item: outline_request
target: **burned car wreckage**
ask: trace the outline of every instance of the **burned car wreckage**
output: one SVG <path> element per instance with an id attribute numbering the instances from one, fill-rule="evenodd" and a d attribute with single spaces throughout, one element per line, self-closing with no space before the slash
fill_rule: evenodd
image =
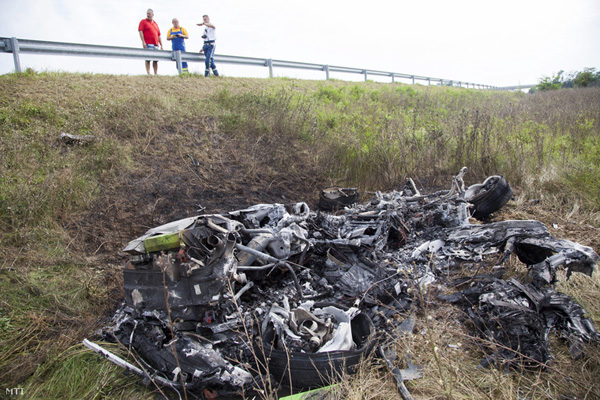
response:
<path id="1" fill-rule="evenodd" d="M 118 364 L 160 384 L 177 389 L 212 390 L 230 394 L 264 388 L 265 375 L 278 384 L 298 389 L 324 386 L 371 353 L 386 359 L 404 397 L 408 398 L 401 381 L 418 377 L 420 372 L 412 364 L 406 371 L 393 367 L 387 343 L 401 332 L 411 332 L 414 321 L 407 315 L 418 302 L 417 293 L 435 280 L 457 288 L 469 280 L 468 288 L 438 298 L 463 306 L 479 335 L 501 346 L 485 348 L 489 359 L 518 363 L 517 356 L 526 358 L 528 366 L 542 365 L 550 359 L 547 343 L 549 331 L 556 330 L 567 337 L 574 355 L 580 354 L 583 343 L 598 341 L 598 334 L 580 306 L 551 288 L 558 267 L 592 276 L 599 256 L 589 247 L 554 238 L 542 223 L 535 221 L 505 221 L 472 225 L 470 217 L 484 218 L 504 205 L 513 194 L 503 176 L 491 176 L 482 183 L 464 188 L 465 167 L 453 180 L 451 189 L 423 196 L 410 178 L 403 190 L 377 194 L 367 204 L 356 204 L 354 190 L 329 188 L 321 193 L 323 207 L 334 211 L 336 203 L 342 209 L 335 212 L 311 211 L 307 204 L 262 204 L 222 214 L 204 214 L 155 227 L 125 247 L 131 258 L 123 270 L 125 302 L 114 317 L 114 325 L 104 331 L 107 339 L 116 340 L 140 356 L 139 367 L 128 363 L 87 340 L 85 344 Z M 500 275 L 478 275 L 479 266 L 493 262 L 501 264 L 513 253 L 529 267 L 529 282 L 503 281 Z M 472 277 L 450 281 L 448 275 L 466 261 L 478 269 Z"/>

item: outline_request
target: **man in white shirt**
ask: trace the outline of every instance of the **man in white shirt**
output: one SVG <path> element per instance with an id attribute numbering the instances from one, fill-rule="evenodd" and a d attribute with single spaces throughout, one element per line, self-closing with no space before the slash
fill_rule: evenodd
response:
<path id="1" fill-rule="evenodd" d="M 205 77 L 208 77 L 210 74 L 210 69 L 212 69 L 214 75 L 219 76 L 216 66 L 214 62 L 214 56 L 216 36 L 215 26 L 211 23 L 208 15 L 203 15 L 203 23 L 196 24 L 199 26 L 205 26 L 204 33 L 202 37 L 204 40 L 204 44 L 202 49 L 200 53 L 204 52 L 205 56 Z"/>

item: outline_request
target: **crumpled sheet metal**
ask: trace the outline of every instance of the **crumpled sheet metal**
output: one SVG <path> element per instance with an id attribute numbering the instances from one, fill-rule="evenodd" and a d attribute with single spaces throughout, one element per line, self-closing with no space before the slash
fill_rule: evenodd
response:
<path id="1" fill-rule="evenodd" d="M 511 317 L 522 318 L 521 327 L 541 325 L 544 329 L 518 333 L 525 340 L 543 344 L 551 325 L 556 330 L 565 325 L 584 342 L 598 340 L 594 328 L 574 304 L 553 295 L 547 284 L 553 281 L 555 268 L 562 264 L 572 272 L 592 273 L 599 257 L 591 248 L 551 237 L 544 225 L 536 221 L 507 221 L 491 224 L 470 224 L 468 203 L 464 200 L 463 170 L 454 180 L 452 190 L 423 195 L 411 188 L 387 193 L 378 192 L 370 202 L 346 208 L 337 214 L 311 211 L 306 204 L 262 204 L 223 214 L 207 214 L 181 220 L 152 229 L 124 248 L 132 257 L 124 269 L 125 305 L 120 320 L 108 334 L 132 345 L 164 379 L 182 378 L 190 387 L 201 388 L 209 386 L 223 393 L 247 390 L 259 382 L 250 338 L 259 337 L 266 324 L 272 324 L 280 337 L 285 335 L 311 351 L 310 339 L 304 339 L 288 314 L 310 301 L 335 303 L 347 309 L 354 307 L 371 320 L 378 332 L 396 333 L 401 316 L 412 308 L 414 287 L 425 287 L 435 281 L 442 283 L 451 270 L 465 262 L 484 263 L 489 255 L 503 251 L 506 259 L 513 252 L 531 268 L 534 287 L 524 295 L 543 289 L 543 297 L 555 302 L 562 312 L 533 313 L 525 304 L 512 304 L 509 297 L 523 299 L 524 293 L 516 286 L 507 291 L 506 298 L 495 298 L 482 292 L 472 303 L 490 308 L 489 314 L 481 314 L 482 327 L 492 323 L 484 317 L 496 311 L 512 327 Z M 163 251 L 147 252 L 144 244 L 158 235 L 170 235 Z M 324 344 L 323 327 L 316 318 L 305 326 Z M 179 371 L 167 353 L 173 354 L 172 346 L 184 362 Z M 548 354 L 543 350 L 528 357 L 541 364 L 548 359 Z M 468 293 L 450 299 L 460 305 Z M 514 357 L 508 353 L 498 357 Z"/>
<path id="2" fill-rule="evenodd" d="M 544 366 L 552 359 L 548 341 L 550 332 L 556 330 L 569 342 L 571 353 L 575 358 L 581 355 L 584 344 L 598 341 L 600 337 L 590 320 L 585 317 L 585 311 L 568 296 L 557 292 L 548 287 L 540 289 L 531 284 L 524 284 L 512 279 L 508 281 L 482 276 L 474 286 L 452 295 L 440 296 L 444 300 L 462 305 L 469 318 L 475 325 L 478 333 L 485 339 L 482 346 L 490 356 L 483 361 L 484 365 L 492 361 L 519 368 Z"/>
<path id="3" fill-rule="evenodd" d="M 549 284 L 554 281 L 556 268 L 560 266 L 566 267 L 568 276 L 573 272 L 579 272 L 591 276 L 597 268 L 597 264 L 600 259 L 598 255 L 592 248 L 567 240 L 554 238 L 543 223 L 531 220 L 519 221 L 512 220 L 480 225 L 464 226 L 449 232 L 447 241 L 473 252 L 478 248 L 488 248 L 495 247 L 506 250 L 504 260 L 513 251 L 521 260 L 529 266 L 536 282 Z"/>
<path id="4" fill-rule="evenodd" d="M 222 348 L 216 347 L 213 343 L 221 341 L 232 341 L 230 337 L 214 335 L 212 343 L 197 339 L 195 332 L 174 327 L 175 337 L 171 337 L 171 327 L 164 325 L 168 322 L 168 317 L 159 313 L 146 313 L 140 316 L 136 311 L 125 308 L 119 311 L 118 321 L 111 333 L 112 337 L 128 348 L 132 348 L 141 355 L 150 368 L 162 377 L 171 381 L 178 386 L 182 379 L 186 384 L 187 389 L 201 388 L 211 385 L 215 385 L 240 388 L 248 388 L 252 381 L 252 375 L 244 368 L 229 362 L 231 354 L 223 353 Z M 241 329 L 242 324 L 240 320 L 233 325 L 229 325 L 229 330 Z"/>

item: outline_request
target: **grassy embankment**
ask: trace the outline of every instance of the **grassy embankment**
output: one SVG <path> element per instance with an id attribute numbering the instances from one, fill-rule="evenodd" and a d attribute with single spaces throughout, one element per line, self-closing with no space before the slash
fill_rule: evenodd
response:
<path id="1" fill-rule="evenodd" d="M 466 183 L 474 183 L 491 174 L 505 175 L 518 196 L 503 213 L 510 218 L 531 218 L 545 221 L 557 236 L 572 239 L 600 250 L 600 89 L 565 90 L 532 95 L 440 87 L 424 87 L 395 84 L 302 81 L 283 79 L 204 79 L 197 77 L 124 77 L 52 73 L 0 75 L 0 391 L 21 386 L 28 398 L 144 398 L 149 394 L 113 365 L 90 354 L 79 343 L 104 324 L 121 297 L 120 267 L 124 259 L 120 249 L 130 240 L 154 225 L 194 214 L 201 204 L 210 212 L 231 210 L 259 202 L 315 201 L 319 189 L 329 185 L 355 186 L 365 190 L 389 189 L 412 177 L 422 186 L 446 187 L 462 166 L 469 167 Z M 573 362 L 564 344 L 554 341 L 555 364 L 546 371 L 526 374 L 476 369 L 480 356 L 466 330 L 454 322 L 457 310 L 446 308 L 420 311 L 416 332 L 427 330 L 427 335 L 414 335 L 401 344 L 412 348 L 413 361 L 425 367 L 425 378 L 408 384 L 411 391 L 418 398 L 559 398 L 561 394 L 580 397 L 600 392 L 599 354 Z M 366 369 L 342 387 L 353 386 L 342 398 L 388 398 L 395 395 L 394 384 L 386 374 Z M 560 289 L 574 296 L 600 326 L 600 283 L 597 275 L 592 279 L 582 276 L 560 285 Z M 94 136 L 97 140 L 88 146 L 66 146 L 57 140 L 61 132 Z M 445 345 L 462 342 L 459 351 Z"/>

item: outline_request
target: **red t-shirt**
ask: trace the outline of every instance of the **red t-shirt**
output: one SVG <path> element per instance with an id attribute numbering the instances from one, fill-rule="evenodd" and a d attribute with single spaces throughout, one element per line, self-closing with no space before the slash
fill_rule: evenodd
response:
<path id="1" fill-rule="evenodd" d="M 139 25 L 138 31 L 142 31 L 143 33 L 145 43 L 148 44 L 158 45 L 158 38 L 160 35 L 160 30 L 155 20 L 150 21 L 146 19 L 142 19 Z"/>

